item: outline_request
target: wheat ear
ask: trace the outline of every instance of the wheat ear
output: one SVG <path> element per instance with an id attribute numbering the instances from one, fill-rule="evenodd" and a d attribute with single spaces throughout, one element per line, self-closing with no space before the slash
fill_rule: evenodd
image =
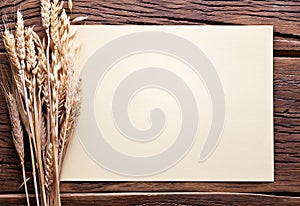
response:
<path id="1" fill-rule="evenodd" d="M 26 28 L 25 31 L 25 37 L 26 43 L 25 41 L 26 49 L 26 59 L 25 57 L 26 63 L 26 68 L 28 72 L 32 72 L 34 74 L 38 73 L 37 72 L 36 66 L 37 62 L 37 57 L 36 53 L 35 48 L 34 38 L 32 32 L 33 34 L 33 28 Z"/>
<path id="2" fill-rule="evenodd" d="M 6 95 L 8 96 L 9 111 L 12 124 L 13 137 L 13 141 L 20 158 L 22 164 L 24 164 L 24 148 L 23 131 L 19 117 L 19 113 L 17 107 L 16 101 L 14 97 L 14 96 L 10 93 Z"/>
<path id="3" fill-rule="evenodd" d="M 61 123 L 63 119 L 65 111 L 64 104 L 65 106 L 66 96 L 66 91 L 67 87 L 66 83 L 67 75 L 68 63 L 70 58 L 70 54 L 68 51 L 70 50 L 68 46 L 69 42 L 68 40 L 69 38 L 69 20 L 64 9 L 63 10 L 60 18 L 59 31 L 60 43 L 58 48 L 59 50 L 59 60 L 61 63 L 61 68 L 59 71 L 58 75 L 60 82 L 59 88 L 58 91 L 58 96 L 59 98 L 58 105 L 59 123 Z"/>
<path id="4" fill-rule="evenodd" d="M 9 57 L 10 62 L 12 67 L 13 77 L 17 87 L 21 95 L 23 94 L 21 78 L 20 68 L 21 68 L 17 52 L 16 50 L 15 39 L 13 34 L 9 32 L 9 31 L 6 27 L 3 35 L 4 44 Z"/>
<path id="5" fill-rule="evenodd" d="M 27 205 L 30 205 L 29 201 L 29 197 L 28 193 L 25 169 L 24 152 L 24 141 L 23 130 L 21 125 L 19 113 L 17 108 L 17 104 L 15 99 L 13 95 L 12 94 L 8 94 L 8 98 L 10 114 L 12 124 L 13 136 L 13 141 L 20 158 L 22 169 L 23 181 L 25 189 L 26 197 L 27 201 Z"/>
<path id="6" fill-rule="evenodd" d="M 23 129 L 21 124 L 20 117 L 16 100 L 13 94 L 9 92 L 8 79 L 5 84 L 2 79 L 1 81 L 1 86 L 4 93 L 5 97 L 8 107 L 11 123 L 12 128 L 12 132 L 13 142 L 19 157 L 22 169 L 23 181 L 23 182 L 25 189 L 26 198 L 27 204 L 28 206 L 30 205 L 28 191 L 26 178 L 25 165 L 24 141 L 24 136 Z M 4 78 L 3 75 L 2 73 L 2 78 Z"/>
<path id="7" fill-rule="evenodd" d="M 9 59 L 13 66 L 17 68 L 17 69 L 20 68 L 20 65 L 18 57 L 16 50 L 15 41 L 15 39 L 12 33 L 11 34 L 7 28 L 5 28 L 5 30 L 3 34 L 3 39 L 5 47 L 9 57 Z"/>
<path id="8" fill-rule="evenodd" d="M 51 142 L 47 145 L 46 149 L 46 153 L 45 158 L 46 156 L 45 167 L 45 185 L 48 196 L 51 192 L 53 187 L 53 179 L 54 169 L 53 171 L 54 163 L 54 159 L 53 146 Z"/>
<path id="9" fill-rule="evenodd" d="M 64 108 L 65 112 L 66 110 L 64 120 L 61 125 L 61 129 L 59 139 L 59 164 L 61 169 L 62 163 L 62 161 L 66 143 L 67 143 L 69 138 L 68 138 L 67 134 L 72 121 L 72 117 L 71 113 L 75 95 L 76 89 L 74 86 L 75 78 L 75 72 L 71 69 L 70 68 L 67 72 L 66 91 L 66 98 Z"/>
<path id="10" fill-rule="evenodd" d="M 51 4 L 50 22 L 50 36 L 53 43 L 52 51 L 56 50 L 55 48 L 59 43 L 59 27 L 58 29 L 59 23 L 59 18 L 58 20 L 59 12 L 59 4 L 58 6 L 59 1 L 57 0 L 53 0 L 53 2 Z"/>
<path id="11" fill-rule="evenodd" d="M 11 93 L 8 93 L 7 96 L 9 108 L 9 112 L 11 120 L 13 135 L 13 141 L 16 148 L 18 154 L 19 154 L 20 159 L 22 166 L 24 163 L 24 143 L 23 130 L 21 125 L 19 113 L 15 98 L 14 97 Z"/>
<path id="12" fill-rule="evenodd" d="M 50 13 L 51 5 L 50 0 L 41 0 L 41 11 L 42 27 L 43 25 L 44 29 L 48 29 L 50 26 Z"/>
<path id="13" fill-rule="evenodd" d="M 12 94 L 8 94 L 8 98 L 10 114 L 12 124 L 13 136 L 13 141 L 20 158 L 22 169 L 23 181 L 25 189 L 26 197 L 27 201 L 27 205 L 30 205 L 29 201 L 29 197 L 28 193 L 25 169 L 24 152 L 24 141 L 23 130 L 21 125 L 19 113 L 17 108 L 17 104 L 15 99 L 13 95 Z"/>
<path id="14" fill-rule="evenodd" d="M 20 63 L 21 69 L 24 70 L 25 68 L 25 58 L 26 54 L 25 45 L 25 41 L 24 32 L 25 34 L 24 28 L 24 24 L 23 17 L 20 11 L 18 9 L 17 14 L 17 20 L 15 36 L 16 36 L 16 41 L 17 53 Z"/>

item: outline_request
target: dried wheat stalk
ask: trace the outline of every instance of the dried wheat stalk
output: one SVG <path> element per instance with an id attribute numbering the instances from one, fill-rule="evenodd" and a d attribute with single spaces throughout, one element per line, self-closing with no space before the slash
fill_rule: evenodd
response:
<path id="1" fill-rule="evenodd" d="M 23 179 L 23 182 L 25 189 L 27 204 L 28 205 L 30 205 L 29 201 L 29 197 L 28 193 L 26 176 L 25 167 L 25 161 L 24 146 L 24 142 L 23 129 L 21 124 L 19 112 L 17 107 L 18 107 L 16 100 L 12 93 L 8 92 L 8 87 L 10 86 L 4 86 L 4 84 L 2 84 L 2 86 L 6 100 L 8 104 L 8 107 L 11 121 L 13 142 L 15 146 L 17 152 L 21 163 Z"/>
<path id="2" fill-rule="evenodd" d="M 63 8 L 63 1 L 57 0 L 41 0 L 41 21 L 47 37 L 41 40 L 32 27 L 25 27 L 23 18 L 21 12 L 17 10 L 17 19 L 15 33 L 11 33 L 6 26 L 3 35 L 3 39 L 11 65 L 12 79 L 1 80 L 2 85 L 8 85 L 12 80 L 11 87 L 6 86 L 2 86 L 5 92 L 12 124 L 13 140 L 22 165 L 25 190 L 29 206 L 24 163 L 24 135 L 29 138 L 29 145 L 32 167 L 32 172 L 36 197 L 36 204 L 45 206 L 52 205 L 61 205 L 60 198 L 60 172 L 67 147 L 75 127 L 79 112 L 80 102 L 80 82 L 74 69 L 76 52 L 77 54 L 77 49 L 74 45 L 74 39 L 75 33 L 70 34 L 70 19 Z M 68 0 L 68 8 L 71 10 L 73 5 L 71 0 Z M 86 19 L 84 18 L 78 18 L 76 22 Z"/>
<path id="3" fill-rule="evenodd" d="M 34 136 L 33 121 L 32 117 L 30 113 L 30 107 L 32 99 L 28 97 L 28 89 L 25 85 L 30 86 L 30 81 L 28 80 L 28 76 L 25 75 L 26 68 L 25 61 L 26 54 L 25 41 L 25 35 L 24 23 L 22 15 L 20 11 L 17 11 L 17 19 L 15 35 L 16 43 L 17 53 L 19 60 L 20 66 L 19 70 L 21 83 L 23 87 L 21 91 L 19 92 L 23 95 L 20 95 L 24 98 L 24 102 L 25 108 L 21 111 L 26 113 L 27 114 L 30 130 L 30 134 L 28 134 L 29 137 L 30 149 L 32 164 L 33 176 L 35 189 L 36 199 L 37 205 L 39 205 L 38 190 L 38 184 L 36 175 L 35 160 L 34 153 L 36 153 L 36 151 L 34 147 L 32 142 L 33 142 L 35 138 Z"/>

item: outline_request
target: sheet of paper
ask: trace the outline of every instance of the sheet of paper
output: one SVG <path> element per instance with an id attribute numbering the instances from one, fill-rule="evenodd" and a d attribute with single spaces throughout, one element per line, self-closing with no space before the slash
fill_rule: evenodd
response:
<path id="1" fill-rule="evenodd" d="M 82 103 L 81 114 L 76 131 L 76 135 L 70 143 L 63 168 L 62 180 L 75 181 L 230 181 L 274 181 L 273 134 L 273 63 L 272 26 L 135 26 L 74 26 L 78 33 L 76 41 L 81 44 L 77 67 L 82 76 Z"/>

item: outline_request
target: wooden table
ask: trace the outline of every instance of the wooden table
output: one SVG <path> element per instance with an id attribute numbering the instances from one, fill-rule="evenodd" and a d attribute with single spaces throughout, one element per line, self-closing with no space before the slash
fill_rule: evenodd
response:
<path id="1" fill-rule="evenodd" d="M 300 1 L 221 1 L 169 0 L 152 1 L 136 0 L 73 0 L 74 7 L 72 18 L 79 16 L 89 16 L 84 24 L 160 24 L 225 25 L 255 25 L 259 24 L 274 25 L 274 115 L 275 157 L 275 183 L 213 183 L 191 182 L 64 182 L 61 186 L 63 205 L 179 205 L 300 205 Z M 0 93 L 0 205 L 20 205 L 25 204 L 24 191 L 18 188 L 22 182 L 19 161 L 11 140 L 10 132 L 11 128 L 5 101 L 2 93 Z M 39 12 L 40 12 L 39 0 L 1 0 L 0 5 L 1 15 L 6 15 L 6 23 L 15 22 L 15 13 L 18 7 L 22 9 L 27 25 L 37 25 L 34 30 L 41 31 Z M 0 47 L 0 64 L 2 70 L 8 65 L 1 40 Z M 0 30 L 4 28 L 1 21 Z M 33 192 L 31 183 L 31 194 Z"/>

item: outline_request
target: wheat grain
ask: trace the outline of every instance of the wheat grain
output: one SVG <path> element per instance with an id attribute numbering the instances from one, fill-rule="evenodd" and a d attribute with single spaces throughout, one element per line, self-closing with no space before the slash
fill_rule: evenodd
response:
<path id="1" fill-rule="evenodd" d="M 78 16 L 80 17 L 76 17 L 76 18 L 72 20 L 72 23 L 78 23 L 83 21 L 87 19 L 89 17 L 85 16 Z"/>
<path id="2" fill-rule="evenodd" d="M 72 0 L 68 0 L 68 7 L 71 12 L 73 8 L 73 4 Z"/>
<path id="3" fill-rule="evenodd" d="M 40 118 L 41 122 L 40 120 L 41 136 L 41 147 L 43 152 L 46 151 L 46 147 L 48 143 L 47 136 L 47 131 L 45 121 L 45 119 L 42 115 Z"/>

